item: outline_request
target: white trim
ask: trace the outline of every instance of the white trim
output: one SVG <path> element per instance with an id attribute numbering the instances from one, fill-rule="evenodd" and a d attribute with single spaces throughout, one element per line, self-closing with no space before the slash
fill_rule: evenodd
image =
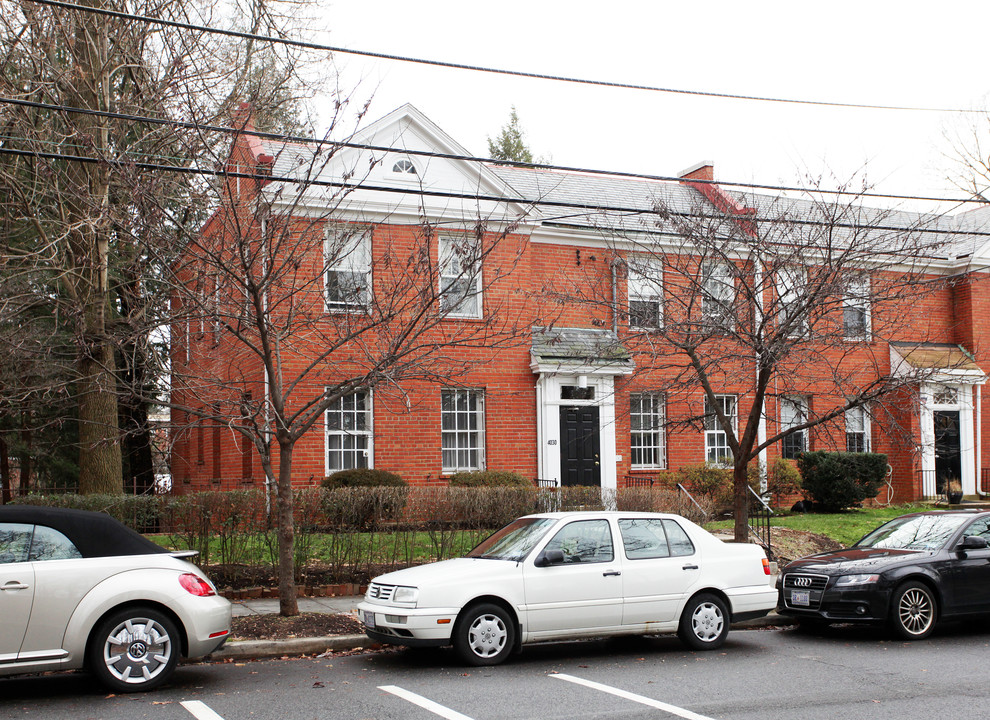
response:
<path id="1" fill-rule="evenodd" d="M 615 394 L 613 374 L 589 368 L 571 368 L 566 370 L 541 372 L 536 384 L 538 461 L 538 476 L 542 479 L 552 480 L 559 485 L 561 481 L 560 464 L 560 406 L 597 406 L 599 410 L 599 439 L 601 488 L 617 488 L 615 417 Z M 587 386 L 594 389 L 594 400 L 561 400 L 561 388 L 565 386 L 579 386 L 579 375 L 587 375 Z"/>
<path id="2" fill-rule="evenodd" d="M 366 468 L 374 469 L 374 403 L 373 390 L 369 389 L 357 390 L 338 399 L 342 402 L 344 397 L 348 397 L 357 393 L 364 393 L 366 397 L 366 406 L 365 411 L 367 418 L 367 429 L 350 434 L 363 436 L 367 438 L 367 446 L 364 452 L 367 459 Z M 331 470 L 329 466 L 329 437 L 331 433 L 327 423 L 327 417 L 331 408 L 327 408 L 323 413 L 324 441 L 324 454 L 325 476 L 345 468 Z M 336 435 L 347 435 L 347 431 L 332 431 Z"/>
<path id="3" fill-rule="evenodd" d="M 932 497 L 936 495 L 934 417 L 934 411 L 959 411 L 960 478 L 964 495 L 975 495 L 977 486 L 976 469 L 977 448 L 975 441 L 973 385 L 967 384 L 958 385 L 958 398 L 955 404 L 936 405 L 933 401 L 934 394 L 940 383 L 923 383 L 919 395 L 919 419 L 921 447 L 921 464 L 923 483 L 922 492 L 925 497 Z"/>

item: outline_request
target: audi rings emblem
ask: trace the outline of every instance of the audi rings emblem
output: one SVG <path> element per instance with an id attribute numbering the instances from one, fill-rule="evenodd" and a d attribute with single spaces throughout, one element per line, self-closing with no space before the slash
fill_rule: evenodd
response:
<path id="1" fill-rule="evenodd" d="M 794 587 L 810 587 L 814 580 L 810 577 L 796 577 L 793 581 Z"/>

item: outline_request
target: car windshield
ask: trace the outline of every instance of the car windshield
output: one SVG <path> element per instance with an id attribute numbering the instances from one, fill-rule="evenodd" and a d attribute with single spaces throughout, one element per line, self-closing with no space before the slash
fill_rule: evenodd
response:
<path id="1" fill-rule="evenodd" d="M 494 533 L 468 553 L 466 557 L 517 561 L 522 561 L 556 521 L 552 518 L 520 518 Z"/>
<path id="2" fill-rule="evenodd" d="M 924 551 L 935 551 L 942 547 L 961 525 L 971 519 L 960 515 L 919 515 L 896 518 L 881 526 L 856 543 L 853 547 L 864 548 L 894 549 Z"/>

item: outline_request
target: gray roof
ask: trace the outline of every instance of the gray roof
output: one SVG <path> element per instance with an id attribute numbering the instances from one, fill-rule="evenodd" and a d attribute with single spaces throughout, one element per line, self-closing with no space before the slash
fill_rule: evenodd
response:
<path id="1" fill-rule="evenodd" d="M 609 330 L 582 328 L 556 328 L 534 327 L 532 331 L 532 354 L 535 361 L 544 362 L 578 363 L 592 365 L 601 365 L 632 364 L 631 355 L 621 343 L 615 333 Z"/>

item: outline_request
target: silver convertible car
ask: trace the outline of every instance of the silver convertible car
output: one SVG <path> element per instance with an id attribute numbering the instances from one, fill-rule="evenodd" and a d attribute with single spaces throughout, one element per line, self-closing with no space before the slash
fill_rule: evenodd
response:
<path id="1" fill-rule="evenodd" d="M 0 507 L 0 650 L 0 675 L 86 668 L 111 690 L 122 692 L 148 690 L 168 680 L 180 656 L 199 657 L 217 650 L 230 634 L 231 605 L 196 567 L 180 558 L 191 553 L 171 553 L 105 514 L 74 510 L 8 505 Z"/>
<path id="2" fill-rule="evenodd" d="M 468 665 L 495 665 L 523 644 L 555 639 L 677 632 L 683 642 L 693 649 L 710 650 L 722 646 L 732 621 L 763 617 L 777 604 L 767 559 L 759 545 L 725 543 L 679 515 L 617 512 L 543 513 L 519 518 L 489 537 L 465 557 L 392 572 L 374 579 L 358 609 L 368 636 L 377 641 L 416 647 L 451 645 Z"/>

